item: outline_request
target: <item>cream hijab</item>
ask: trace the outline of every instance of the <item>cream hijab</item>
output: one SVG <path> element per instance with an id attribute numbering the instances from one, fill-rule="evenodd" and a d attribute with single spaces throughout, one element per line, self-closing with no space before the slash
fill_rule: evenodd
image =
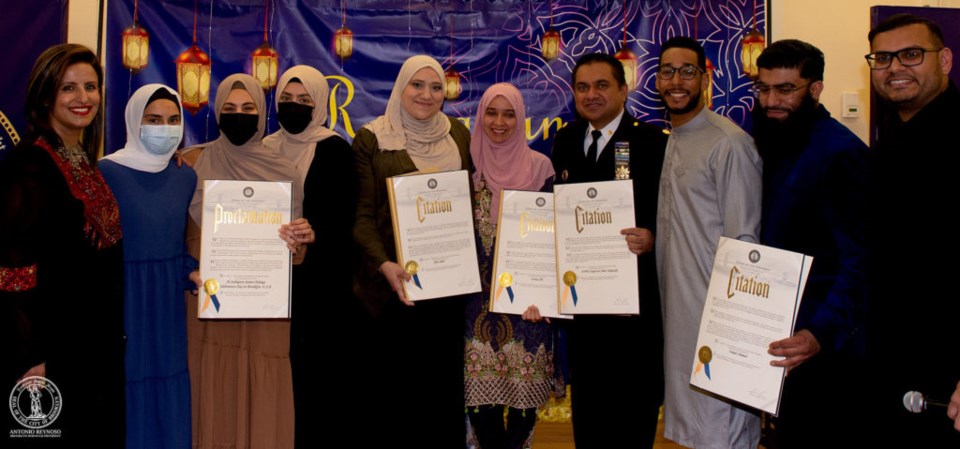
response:
<path id="1" fill-rule="evenodd" d="M 160 172 L 167 168 L 172 155 L 176 150 L 176 146 L 165 154 L 161 155 L 152 153 L 146 150 L 141 141 L 141 122 L 150 98 L 160 89 L 165 89 L 175 97 L 179 108 L 181 99 L 177 92 L 162 84 L 147 84 L 135 91 L 128 101 L 125 112 L 127 138 L 125 146 L 104 158 L 126 167 L 143 172 L 156 173 Z M 183 141 L 183 125 L 181 121 L 178 144 Z"/>
<path id="2" fill-rule="evenodd" d="M 434 59 L 424 55 L 416 55 L 407 59 L 401 68 L 391 94 L 384 114 L 364 126 L 376 135 L 380 151 L 392 151 L 405 150 L 418 169 L 422 171 L 449 171 L 462 169 L 462 163 L 457 145 L 449 133 L 451 125 L 447 116 L 440 111 L 425 120 L 418 120 L 408 115 L 402 105 L 402 94 L 415 73 L 424 68 L 430 68 L 436 73 L 441 83 L 445 80 L 441 65 Z"/>
<path id="3" fill-rule="evenodd" d="M 204 180 L 213 180 L 293 181 L 293 204 L 292 219 L 302 217 L 303 187 L 298 171 L 289 160 L 280 156 L 277 151 L 268 148 L 262 144 L 262 135 L 265 128 L 266 105 L 263 90 L 254 78 L 245 74 L 234 74 L 224 79 L 218 86 L 215 101 L 215 113 L 218 123 L 221 116 L 221 111 L 235 83 L 240 82 L 245 90 L 251 95 L 258 111 L 258 130 L 247 142 L 239 146 L 235 146 L 222 134 L 214 141 L 201 145 L 204 149 L 194 165 L 198 178 L 197 188 L 190 206 L 190 216 L 200 224 Z"/>
<path id="4" fill-rule="evenodd" d="M 277 88 L 277 105 L 279 109 L 279 95 L 293 79 L 298 79 L 313 100 L 315 105 L 312 116 L 312 120 L 304 130 L 297 134 L 290 133 L 282 128 L 278 131 L 263 139 L 263 144 L 269 148 L 278 150 L 282 156 L 291 162 L 297 169 L 300 175 L 301 182 L 305 181 L 308 170 L 315 155 L 316 143 L 338 134 L 325 126 L 328 116 L 329 86 L 323 74 L 315 68 L 304 65 L 297 65 L 286 70 L 279 80 Z"/>

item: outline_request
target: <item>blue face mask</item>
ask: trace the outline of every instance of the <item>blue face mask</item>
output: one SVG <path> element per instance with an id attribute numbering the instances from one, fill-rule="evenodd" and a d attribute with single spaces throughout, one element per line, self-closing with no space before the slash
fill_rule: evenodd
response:
<path id="1" fill-rule="evenodd" d="M 145 149 L 152 154 L 161 155 L 166 155 L 174 151 L 179 143 L 180 137 L 180 126 L 174 125 L 143 125 L 141 128 L 140 139 Z"/>

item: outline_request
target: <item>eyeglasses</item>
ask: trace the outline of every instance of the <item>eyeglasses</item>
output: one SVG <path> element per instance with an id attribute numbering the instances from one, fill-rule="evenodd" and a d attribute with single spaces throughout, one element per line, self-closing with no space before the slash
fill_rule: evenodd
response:
<path id="1" fill-rule="evenodd" d="M 670 80 L 679 72 L 680 80 L 691 80 L 696 77 L 698 72 L 702 71 L 700 68 L 693 65 L 686 65 L 676 68 L 668 65 L 664 65 L 659 67 L 657 74 L 661 80 Z"/>
<path id="2" fill-rule="evenodd" d="M 882 70 L 888 68 L 892 63 L 895 57 L 902 66 L 909 67 L 916 66 L 922 64 L 924 60 L 924 54 L 927 52 L 939 52 L 944 48 L 936 49 L 926 49 L 919 47 L 911 47 L 892 52 L 877 52 L 865 55 L 869 67 L 873 70 Z"/>
<path id="3" fill-rule="evenodd" d="M 810 85 L 809 84 L 799 85 L 794 85 L 789 83 L 773 85 L 769 85 L 761 83 L 755 83 L 752 89 L 751 89 L 755 97 L 764 96 L 774 93 L 782 97 L 787 97 L 800 90 Z"/>

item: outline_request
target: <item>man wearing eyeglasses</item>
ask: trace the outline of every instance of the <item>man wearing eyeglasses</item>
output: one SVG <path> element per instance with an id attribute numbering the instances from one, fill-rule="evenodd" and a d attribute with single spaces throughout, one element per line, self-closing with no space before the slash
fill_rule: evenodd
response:
<path id="1" fill-rule="evenodd" d="M 687 447 L 756 449 L 760 435 L 760 420 L 757 414 L 720 399 L 691 389 L 689 383 L 699 326 L 718 241 L 721 236 L 757 242 L 760 228 L 761 162 L 750 136 L 731 121 L 706 108 L 701 92 L 707 85 L 704 50 L 695 40 L 685 37 L 675 37 L 662 44 L 656 82 L 656 87 L 667 110 L 672 128 L 661 173 L 658 205 L 656 251 L 664 319 L 664 361 L 665 367 L 664 436 Z"/>
<path id="2" fill-rule="evenodd" d="M 957 180 L 960 154 L 956 133 L 960 124 L 960 93 L 948 79 L 952 64 L 952 50 L 945 46 L 940 26 L 930 20 L 912 15 L 893 15 L 869 32 L 871 52 L 867 57 L 873 88 L 882 103 L 878 107 L 877 134 L 872 153 L 871 220 L 869 247 L 868 366 L 881 380 L 873 391 L 873 411 L 883 431 L 884 447 L 960 447 L 960 438 L 941 408 L 913 415 L 901 405 L 901 399 L 907 391 L 918 391 L 934 402 L 946 402 L 960 378 L 960 360 L 956 343 L 960 310 L 957 288 L 958 265 L 954 260 L 960 248 L 960 234 L 955 221 L 947 219 L 944 212 L 960 193 Z M 942 206 L 930 208 L 919 206 L 930 201 L 941 201 Z"/>
<path id="3" fill-rule="evenodd" d="M 814 260 L 801 303 L 793 336 L 770 344 L 769 354 L 783 358 L 770 363 L 788 370 L 776 426 L 780 447 L 787 449 L 821 447 L 829 440 L 832 447 L 857 447 L 862 445 L 861 435 L 850 431 L 851 415 L 848 408 L 823 406 L 841 397 L 852 399 L 857 386 L 862 380 L 866 283 L 866 207 L 868 148 L 855 134 L 831 116 L 819 102 L 823 87 L 824 55 L 817 47 L 798 40 L 781 40 L 770 45 L 758 58 L 759 74 L 754 89 L 758 103 L 754 110 L 753 134 L 764 166 L 764 177 L 761 243 L 814 256 Z"/>
<path id="4" fill-rule="evenodd" d="M 579 449 L 634 447 L 652 447 L 655 438 L 659 410 L 663 397 L 662 362 L 663 356 L 662 327 L 653 243 L 656 220 L 657 193 L 666 137 L 662 129 L 635 119 L 624 107 L 629 93 L 622 64 L 610 54 L 595 53 L 583 55 L 577 62 L 572 73 L 573 98 L 579 119 L 571 122 L 558 132 L 554 140 L 552 159 L 558 184 L 606 181 L 614 180 L 619 163 L 626 162 L 633 187 L 636 227 L 621 231 L 631 252 L 638 255 L 638 267 L 640 314 L 632 316 L 598 315 L 577 315 L 567 326 L 567 352 L 571 377 L 571 395 L 575 445 Z M 618 161 L 626 147 L 627 161 Z M 610 352 L 620 353 L 620 357 L 609 357 Z M 641 369 L 636 369 L 639 360 Z"/>

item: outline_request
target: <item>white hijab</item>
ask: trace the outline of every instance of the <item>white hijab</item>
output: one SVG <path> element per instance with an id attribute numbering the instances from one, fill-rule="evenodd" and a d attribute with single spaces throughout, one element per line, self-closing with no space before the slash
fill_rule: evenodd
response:
<path id="1" fill-rule="evenodd" d="M 269 148 L 278 150 L 281 155 L 295 165 L 301 177 L 301 181 L 305 181 L 308 170 L 315 155 L 316 143 L 338 134 L 325 126 L 328 116 L 329 86 L 323 74 L 315 68 L 304 65 L 297 65 L 286 70 L 279 80 L 277 88 L 277 103 L 278 109 L 280 95 L 294 77 L 299 80 L 313 100 L 315 105 L 311 121 L 305 129 L 297 134 L 290 133 L 282 128 L 278 131 L 263 139 L 263 144 Z"/>
<path id="2" fill-rule="evenodd" d="M 178 144 L 166 154 L 154 154 L 145 149 L 140 137 L 141 131 L 141 123 L 145 109 L 151 96 L 159 89 L 165 89 L 177 98 L 177 106 L 180 107 L 181 100 L 179 94 L 174 90 L 162 84 L 147 84 L 136 90 L 128 101 L 125 112 L 127 139 L 124 147 L 103 158 L 135 170 L 152 173 L 158 173 L 167 168 L 172 155 L 176 150 L 183 138 L 183 125 L 181 120 Z"/>
<path id="3" fill-rule="evenodd" d="M 418 169 L 424 170 L 448 171 L 461 169 L 462 163 L 457 145 L 449 133 L 451 127 L 448 117 L 439 111 L 431 117 L 424 120 L 418 120 L 410 116 L 402 108 L 402 94 L 413 76 L 422 68 L 431 68 L 443 84 L 444 74 L 441 66 L 434 58 L 424 55 L 416 55 L 407 59 L 401 68 L 391 94 L 384 114 L 363 127 L 375 133 L 380 151 L 392 151 L 405 150 Z"/>

